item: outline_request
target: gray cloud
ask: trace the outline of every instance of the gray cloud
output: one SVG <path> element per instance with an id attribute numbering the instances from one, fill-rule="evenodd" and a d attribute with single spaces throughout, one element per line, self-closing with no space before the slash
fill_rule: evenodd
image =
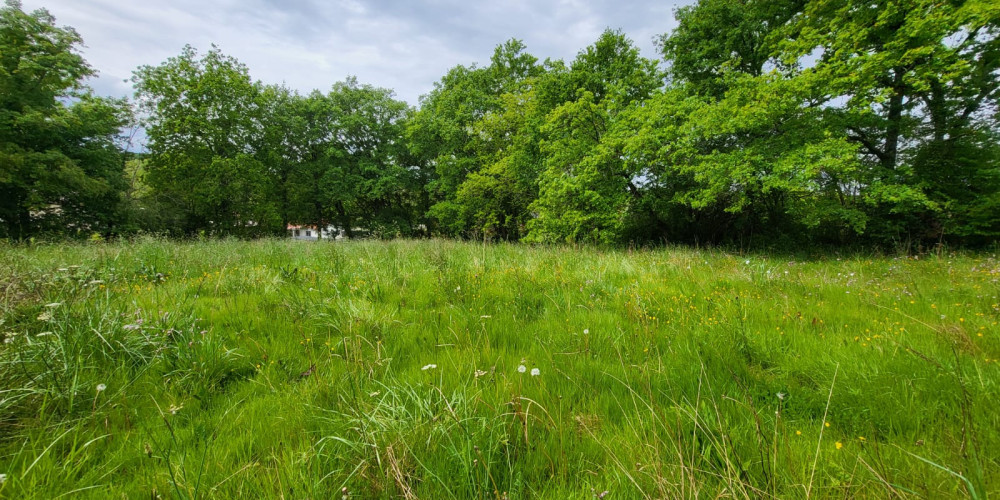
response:
<path id="1" fill-rule="evenodd" d="M 284 83 L 297 90 L 325 89 L 349 75 L 356 75 L 360 81 L 394 89 L 398 96 L 414 105 L 448 69 L 458 64 L 487 63 L 495 46 L 510 38 L 521 38 L 535 57 L 571 60 L 577 52 L 593 42 L 605 28 L 621 28 L 637 43 L 646 57 L 658 58 L 652 38 L 675 27 L 672 10 L 691 1 L 659 2 L 648 0 L 625 2 L 605 0 L 515 0 L 484 2 L 453 0 L 378 0 L 147 0 L 143 2 L 116 0 L 23 0 L 24 9 L 47 8 L 61 24 L 75 27 L 87 43 L 83 54 L 101 75 L 90 83 L 99 93 L 118 96 L 132 93 L 126 81 L 137 66 L 158 63 L 178 53 L 186 43 L 205 51 L 212 43 L 249 66 L 253 77 L 269 83 Z"/>

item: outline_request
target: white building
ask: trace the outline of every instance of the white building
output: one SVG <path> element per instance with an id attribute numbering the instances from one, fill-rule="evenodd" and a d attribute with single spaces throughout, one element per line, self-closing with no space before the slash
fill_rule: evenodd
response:
<path id="1" fill-rule="evenodd" d="M 343 234 L 337 227 L 330 225 L 320 231 L 316 226 L 308 225 L 301 225 L 303 226 L 289 224 L 287 227 L 288 234 L 291 239 L 298 240 L 315 241 L 319 239 L 343 239 Z"/>

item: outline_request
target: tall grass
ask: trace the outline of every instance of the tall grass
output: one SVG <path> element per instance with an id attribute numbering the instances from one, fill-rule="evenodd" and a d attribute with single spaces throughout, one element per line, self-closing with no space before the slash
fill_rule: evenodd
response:
<path id="1" fill-rule="evenodd" d="M 2 498 L 218 498 L 829 498 L 833 497 L 986 498 L 1000 494 L 1000 338 L 1000 261 L 990 254 L 937 255 L 924 257 L 739 255 L 722 251 L 679 248 L 637 251 L 427 241 L 361 242 L 222 241 L 181 243 L 149 238 L 115 244 L 0 246 L 0 466 Z"/>

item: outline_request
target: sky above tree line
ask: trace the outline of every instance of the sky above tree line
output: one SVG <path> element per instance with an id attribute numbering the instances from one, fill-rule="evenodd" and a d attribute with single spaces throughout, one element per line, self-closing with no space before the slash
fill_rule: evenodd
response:
<path id="1" fill-rule="evenodd" d="M 212 43 L 249 66 L 252 76 L 267 83 L 282 83 L 301 92 L 326 88 L 351 74 L 361 81 L 395 90 L 398 97 L 414 105 L 448 69 L 458 64 L 488 63 L 495 46 L 510 38 L 521 38 L 535 57 L 571 60 L 579 50 L 593 43 L 605 28 L 621 29 L 633 39 L 645 57 L 658 58 L 653 38 L 674 28 L 673 10 L 692 1 L 537 0 L 483 1 L 449 0 L 414 1 L 410 0 L 148 0 L 140 2 L 113 0 L 22 0 L 25 11 L 46 7 L 56 18 L 57 24 L 75 27 L 85 41 L 84 56 L 100 75 L 88 83 L 101 95 L 131 95 L 131 84 L 125 81 L 139 65 L 159 63 L 176 54 L 188 43 L 205 52 Z"/>

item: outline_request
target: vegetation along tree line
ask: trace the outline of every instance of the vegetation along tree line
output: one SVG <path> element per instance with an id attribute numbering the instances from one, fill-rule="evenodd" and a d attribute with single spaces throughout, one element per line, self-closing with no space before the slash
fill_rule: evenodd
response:
<path id="1" fill-rule="evenodd" d="M 79 54 L 80 36 L 43 10 L 25 12 L 17 0 L 7 0 L 0 17 L 0 238 L 19 240 L 40 235 L 111 236 L 140 232 L 249 237 L 284 234 L 288 224 L 329 225 L 385 236 L 435 235 L 482 240 L 603 243 L 777 241 L 840 244 L 884 244 L 902 240 L 984 245 L 1000 237 L 1000 3 L 993 0 L 703 0 L 675 11 L 678 27 L 658 38 L 662 61 L 645 58 L 624 32 L 608 30 L 570 61 L 536 58 L 519 39 L 499 44 L 488 64 L 452 67 L 415 108 L 395 98 L 391 90 L 348 79 L 307 95 L 252 79 L 246 66 L 214 46 L 204 54 L 189 46 L 166 62 L 134 70 L 134 100 L 97 97 L 84 83 L 95 72 Z M 124 132 L 142 127 L 149 141 L 138 153 Z"/>

